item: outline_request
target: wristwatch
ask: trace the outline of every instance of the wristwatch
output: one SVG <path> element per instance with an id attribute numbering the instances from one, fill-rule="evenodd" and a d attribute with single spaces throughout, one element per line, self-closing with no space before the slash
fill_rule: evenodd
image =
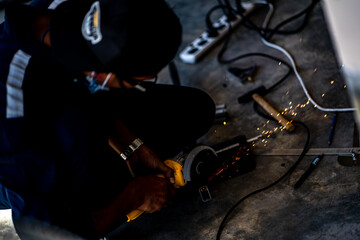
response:
<path id="1" fill-rule="evenodd" d="M 128 160 L 126 159 L 129 158 L 143 143 L 141 139 L 139 138 L 135 139 L 132 143 L 130 143 L 128 147 L 124 149 L 124 151 L 120 153 L 120 157 L 124 160 Z"/>

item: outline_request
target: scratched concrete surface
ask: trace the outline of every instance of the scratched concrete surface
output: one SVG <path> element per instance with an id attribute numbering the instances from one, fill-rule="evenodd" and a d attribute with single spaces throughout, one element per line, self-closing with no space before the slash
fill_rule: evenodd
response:
<path id="1" fill-rule="evenodd" d="M 292 174 L 273 187 L 250 197 L 239 205 L 230 216 L 221 235 L 222 240 L 239 239 L 303 239 L 360 239 L 359 182 L 360 168 L 339 165 L 337 156 L 325 156 L 317 168 L 298 190 L 293 187 L 315 156 L 305 156 Z M 111 240 L 124 239 L 147 239 L 200 240 L 215 239 L 220 224 L 228 210 L 244 196 L 273 182 L 285 173 L 297 159 L 297 156 L 271 156 L 255 155 L 257 166 L 255 170 L 211 187 L 213 201 L 203 203 L 197 194 L 180 194 L 174 203 L 158 213 L 143 216 L 135 221 L 121 226 L 109 236 Z M 218 63 L 216 59 L 222 43 L 210 52 L 198 63 L 193 65 L 184 63 L 177 57 L 175 61 L 182 85 L 190 86 L 202 89 L 211 95 L 216 104 L 226 104 L 229 118 L 226 125 L 217 122 L 199 142 L 211 145 L 242 135 L 251 138 L 265 131 L 274 130 L 278 125 L 259 116 L 253 109 L 253 103 L 237 104 L 238 97 L 261 85 L 269 87 L 279 79 L 286 72 L 284 66 L 264 58 L 256 57 L 248 58 L 227 65 Z M 327 108 L 338 108 L 351 107 L 345 83 L 341 75 L 341 67 L 337 60 L 320 3 L 313 11 L 306 27 L 297 33 L 289 35 L 275 35 L 271 41 L 287 49 L 294 58 L 301 76 L 310 95 L 321 106 Z M 288 118 L 305 123 L 311 132 L 310 141 L 310 148 L 353 148 L 354 124 L 353 112 L 338 113 L 333 143 L 328 147 L 328 138 L 333 116 L 333 112 L 324 112 L 307 103 L 307 99 L 297 78 L 292 74 L 285 82 L 266 95 L 265 99 Z M 205 30 L 205 15 L 210 8 L 216 5 L 217 1 L 168 0 L 183 24 L 183 43 L 179 52 Z M 260 52 L 269 54 L 288 62 L 284 55 L 263 45 L 258 34 L 240 25 L 234 32 L 225 55 L 227 59 L 250 52 Z M 283 149 L 283 154 L 288 149 L 302 149 L 306 139 L 306 132 L 302 125 L 296 124 L 295 132 L 277 131 L 273 137 L 255 142 L 252 146 L 254 152 L 268 154 Z M 310 1 L 280 0 L 275 2 L 275 10 L 270 26 L 273 26 L 309 5 Z M 255 65 L 257 69 L 253 82 L 244 84 L 226 71 L 229 66 L 244 68 Z M 253 13 L 252 19 L 260 26 L 268 10 L 265 6 Z M 160 75 L 160 82 L 172 84 L 167 68 Z M 301 21 L 297 21 L 287 29 L 298 27 Z"/>
<path id="2" fill-rule="evenodd" d="M 347 167 L 339 164 L 337 156 L 325 156 L 317 168 L 298 190 L 292 187 L 315 157 L 307 155 L 302 160 L 293 173 L 274 186 L 250 197 L 237 206 L 230 216 L 221 235 L 222 240 L 239 239 L 297 239 L 301 240 L 324 239 L 360 239 L 360 226 L 359 187 L 360 167 Z M 257 165 L 255 170 L 220 183 L 210 188 L 213 200 L 204 204 L 197 193 L 190 191 L 179 191 L 177 198 L 163 210 L 154 214 L 146 214 L 134 221 L 121 226 L 108 236 L 111 240 L 126 239 L 171 240 L 202 240 L 215 239 L 220 224 L 228 210 L 243 197 L 274 182 L 288 170 L 297 160 L 297 156 L 263 156 L 280 150 L 286 155 L 287 149 L 302 149 L 306 139 L 306 132 L 302 125 L 295 124 L 296 130 L 291 133 L 277 129 L 272 137 L 251 143 L 252 150 L 259 154 L 254 156 Z M 198 63 L 193 65 L 184 63 L 177 57 L 175 61 L 182 85 L 199 88 L 210 94 L 216 104 L 226 104 L 228 115 L 227 124 L 217 123 L 198 142 L 209 145 L 219 143 L 240 135 L 250 138 L 279 127 L 276 123 L 269 122 L 254 112 L 252 103 L 237 104 L 238 97 L 261 85 L 268 87 L 277 81 L 285 72 L 284 65 L 259 57 L 248 58 L 227 65 L 218 63 L 216 58 L 222 43 L 211 51 Z M 295 59 L 299 71 L 310 94 L 320 106 L 331 108 L 349 107 L 350 103 L 345 82 L 341 75 L 341 67 L 336 58 L 320 3 L 313 11 L 306 27 L 297 33 L 289 35 L 275 35 L 271 41 L 287 49 Z M 307 99 L 294 73 L 285 82 L 264 97 L 289 119 L 303 122 L 310 130 L 310 148 L 353 148 L 355 122 L 352 112 L 338 114 L 333 142 L 331 146 L 327 144 L 333 113 L 321 111 L 311 104 L 307 104 Z M 208 10 L 217 4 L 217 0 L 167 0 L 180 18 L 183 28 L 183 42 L 179 52 L 205 30 L 205 16 Z M 224 58 L 230 58 L 247 53 L 256 52 L 266 53 L 288 61 L 282 54 L 263 45 L 257 33 L 243 26 L 239 26 L 234 31 Z M 275 10 L 270 26 L 274 26 L 283 20 L 305 8 L 311 1 L 279 0 L 275 2 Z M 244 68 L 256 65 L 256 72 L 253 82 L 243 83 L 227 72 L 229 66 Z M 267 7 L 260 7 L 250 18 L 260 26 L 267 12 Z M 173 84 L 166 67 L 159 75 L 159 83 Z M 301 21 L 297 21 L 288 28 L 298 27 Z"/>

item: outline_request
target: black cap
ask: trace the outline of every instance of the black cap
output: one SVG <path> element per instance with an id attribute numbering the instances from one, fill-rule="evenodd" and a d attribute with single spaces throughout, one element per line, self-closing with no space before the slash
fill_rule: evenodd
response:
<path id="1" fill-rule="evenodd" d="M 182 30 L 180 22 L 177 16 L 164 0 L 101 0 L 97 1 L 89 0 L 69 0 L 60 4 L 52 13 L 50 25 L 50 34 L 51 44 L 58 59 L 67 69 L 74 72 L 85 71 L 97 71 L 112 72 L 120 76 L 143 76 L 156 74 L 174 58 L 181 42 Z"/>

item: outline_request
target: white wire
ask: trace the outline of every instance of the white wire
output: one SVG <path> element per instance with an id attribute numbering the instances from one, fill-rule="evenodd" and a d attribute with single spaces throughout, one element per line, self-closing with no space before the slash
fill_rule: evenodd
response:
<path id="1" fill-rule="evenodd" d="M 305 85 L 300 75 L 297 70 L 297 68 L 295 62 L 289 52 L 288 52 L 283 48 L 278 45 L 269 42 L 263 38 L 260 40 L 264 43 L 263 44 L 269 47 L 279 51 L 283 53 L 289 60 L 292 66 L 294 72 L 306 96 L 311 103 L 317 108 L 322 111 L 327 112 L 345 112 L 354 111 L 357 109 L 353 108 L 326 108 L 322 107 L 314 101 L 307 90 Z M 270 20 L 270 18 L 273 12 L 273 5 L 270 3 L 268 3 L 269 9 L 269 11 L 265 19 L 263 24 L 263 28 L 266 28 Z"/>

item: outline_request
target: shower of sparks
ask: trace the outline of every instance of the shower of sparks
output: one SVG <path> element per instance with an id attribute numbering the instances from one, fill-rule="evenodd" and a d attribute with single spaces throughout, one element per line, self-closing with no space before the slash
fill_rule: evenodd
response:
<path id="1" fill-rule="evenodd" d="M 256 129 L 257 131 L 261 131 L 261 134 L 263 139 L 258 141 L 252 141 L 250 147 L 254 147 L 259 144 L 265 147 L 267 147 L 271 141 L 270 142 L 270 137 L 276 133 L 286 131 L 286 127 L 277 125 L 271 130 L 263 130 L 268 127 L 269 127 L 270 122 L 268 119 L 261 127 L 257 127 Z M 282 115 L 286 116 L 286 117 L 290 123 L 294 120 L 294 118 L 298 115 L 297 110 L 300 109 L 307 107 L 310 103 L 310 98 L 309 100 L 308 98 L 306 103 L 299 103 L 297 104 L 291 101 L 288 102 L 288 106 L 281 110 L 277 114 L 277 116 Z M 289 95 L 289 91 L 286 91 L 283 97 L 282 95 L 282 99 L 284 96 Z"/>

